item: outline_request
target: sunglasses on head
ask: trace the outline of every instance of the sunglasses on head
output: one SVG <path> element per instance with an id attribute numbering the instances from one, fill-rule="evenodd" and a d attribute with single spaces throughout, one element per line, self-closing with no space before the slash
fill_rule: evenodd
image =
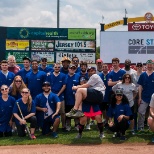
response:
<path id="1" fill-rule="evenodd" d="M 24 94 L 28 94 L 30 92 L 25 92 L 23 91 L 20 93 Z"/>
<path id="2" fill-rule="evenodd" d="M 1 88 L 1 92 L 2 91 L 8 90 L 8 88 Z"/>
<path id="3" fill-rule="evenodd" d="M 23 82 L 21 80 L 17 80 L 14 82 Z"/>

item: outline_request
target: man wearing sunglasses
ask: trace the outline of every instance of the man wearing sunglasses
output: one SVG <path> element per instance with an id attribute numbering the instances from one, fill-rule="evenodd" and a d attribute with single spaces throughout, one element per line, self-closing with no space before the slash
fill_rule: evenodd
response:
<path id="1" fill-rule="evenodd" d="M 75 73 L 79 73 L 81 70 L 81 68 L 79 66 L 78 68 L 79 62 L 78 56 L 77 58 L 76 56 L 72 58 L 72 64 L 76 66 L 76 70 Z"/>
<path id="2" fill-rule="evenodd" d="M 14 79 L 15 75 L 13 72 L 8 71 L 8 62 L 6 60 L 2 60 L 1 63 L 0 79 L 0 86 L 2 86 L 4 84 L 8 86 L 10 86 Z"/>
<path id="3" fill-rule="evenodd" d="M 66 75 L 60 72 L 60 63 L 55 63 L 53 68 L 54 70 L 53 74 L 52 71 L 47 77 L 46 81 L 47 81 L 51 84 L 52 90 L 53 93 L 57 94 L 57 95 L 59 98 L 61 103 L 61 107 L 60 111 L 62 124 L 62 130 L 65 131 L 65 110 L 64 97 L 64 93 L 63 93 L 66 87 Z"/>
<path id="4" fill-rule="evenodd" d="M 47 66 L 47 62 L 48 64 L 47 59 L 48 58 L 43 57 L 42 59 L 41 57 L 41 66 L 39 66 L 39 71 L 44 71 L 45 73 L 52 72 L 53 72 L 53 68 Z"/>
<path id="5" fill-rule="evenodd" d="M 44 82 L 42 86 L 43 91 L 44 92 L 36 96 L 35 100 L 36 108 L 37 112 L 36 113 L 38 124 L 38 126 L 42 128 L 42 133 L 43 135 L 47 135 L 47 134 L 51 133 L 50 127 L 53 126 L 52 135 L 53 138 L 57 138 L 58 137 L 57 130 L 59 126 L 60 121 L 59 112 L 61 105 L 61 103 L 58 97 L 55 93 L 51 92 L 51 88 L 52 88 L 49 82 Z"/>

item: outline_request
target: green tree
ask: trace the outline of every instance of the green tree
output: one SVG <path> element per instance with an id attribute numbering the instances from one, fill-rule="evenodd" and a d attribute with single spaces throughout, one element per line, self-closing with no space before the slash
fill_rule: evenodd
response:
<path id="1" fill-rule="evenodd" d="M 100 59 L 100 46 L 99 46 L 97 47 L 96 48 L 96 59 Z"/>

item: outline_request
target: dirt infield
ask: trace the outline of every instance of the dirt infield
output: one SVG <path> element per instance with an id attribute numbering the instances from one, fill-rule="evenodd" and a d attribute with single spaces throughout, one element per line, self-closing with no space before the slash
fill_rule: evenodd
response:
<path id="1" fill-rule="evenodd" d="M 0 154 L 153 154 L 154 152 L 154 144 L 152 145 L 150 145 L 143 143 L 139 144 L 110 144 L 92 145 L 62 145 L 58 144 L 44 145 L 30 145 L 12 146 L 1 146 L 0 149 Z"/>

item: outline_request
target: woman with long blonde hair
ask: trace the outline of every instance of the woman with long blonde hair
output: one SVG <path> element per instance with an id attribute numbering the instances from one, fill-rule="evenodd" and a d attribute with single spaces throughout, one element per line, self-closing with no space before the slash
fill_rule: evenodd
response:
<path id="1" fill-rule="evenodd" d="M 24 88 L 26 88 L 26 86 L 24 82 L 21 77 L 22 76 L 17 75 L 17 77 L 16 75 L 11 85 L 10 86 L 10 95 L 16 99 L 16 100 L 22 97 L 21 94 L 21 90 Z"/>
<path id="2" fill-rule="evenodd" d="M 16 126 L 17 128 L 18 136 L 22 137 L 26 135 L 25 132 L 25 126 L 28 121 L 30 123 L 30 127 L 31 137 L 32 139 L 36 139 L 36 137 L 34 136 L 36 125 L 37 127 L 37 120 L 35 115 L 36 111 L 36 109 L 34 101 L 33 101 L 31 96 L 30 94 L 30 90 L 27 88 L 23 88 L 21 91 L 21 95 L 22 97 L 16 101 L 17 103 L 15 103 L 14 107 L 13 112 L 15 119 Z M 19 105 L 20 108 L 23 115 L 24 119 L 22 119 L 18 106 Z M 18 103 L 18 105 L 16 104 Z"/>

